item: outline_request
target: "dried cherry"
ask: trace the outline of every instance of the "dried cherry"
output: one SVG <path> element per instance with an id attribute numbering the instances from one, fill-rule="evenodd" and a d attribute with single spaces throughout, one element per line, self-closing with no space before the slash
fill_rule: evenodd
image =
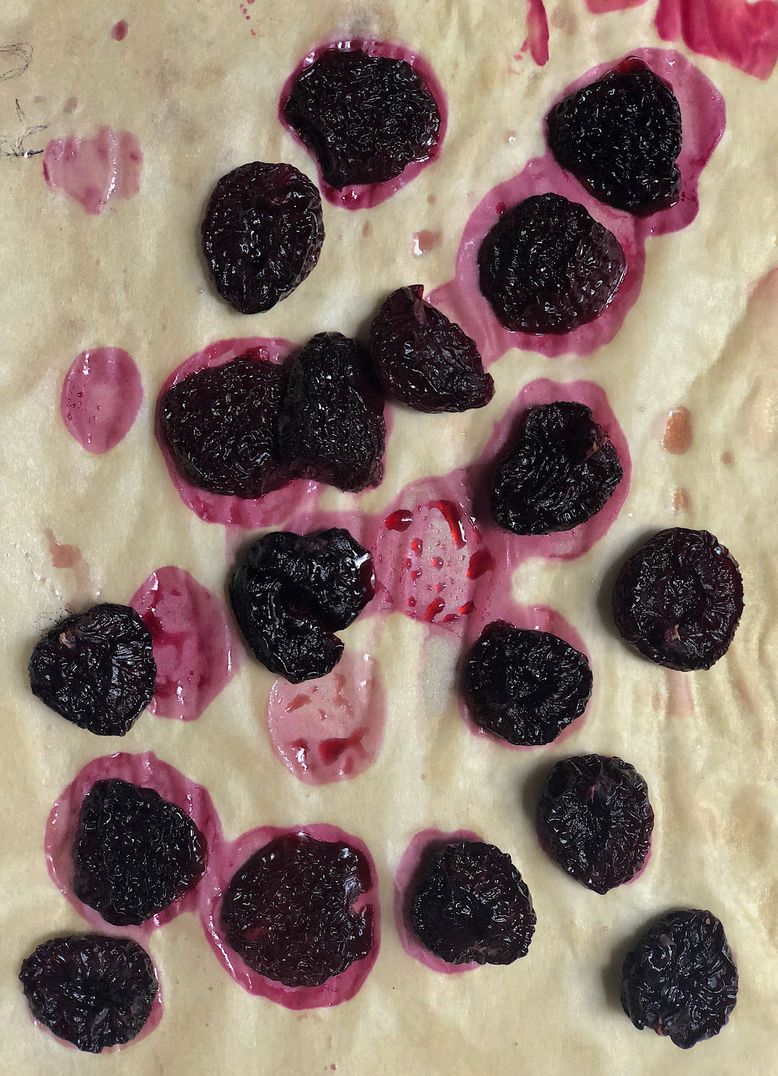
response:
<path id="1" fill-rule="evenodd" d="M 645 780 L 631 765 L 618 758 L 592 754 L 565 759 L 556 764 L 552 770 L 538 805 L 537 824 L 541 844 L 552 859 L 572 877 L 594 892 L 603 894 L 633 878 L 645 863 L 650 847 L 654 818 Z"/>
<path id="2" fill-rule="evenodd" d="M 328 48 L 300 72 L 283 107 L 284 118 L 316 156 L 327 183 L 336 188 L 362 184 L 375 184 L 397 177 L 410 162 L 427 160 L 438 139 L 441 119 L 437 103 L 425 81 L 409 62 L 370 54 L 359 48 Z"/>
<path id="3" fill-rule="evenodd" d="M 55 938 L 42 943 L 22 962 L 19 976 L 32 1016 L 55 1035 L 85 1052 L 99 1053 L 104 1049 L 129 1042 L 137 1036 L 149 1018 L 158 989 L 157 978 L 151 961 L 144 949 L 131 939 L 96 935 L 74 935 Z"/>
<path id="4" fill-rule="evenodd" d="M 372 887 L 371 868 L 365 856 L 353 846 L 339 841 L 323 841 L 300 832 L 277 837 L 248 859 L 229 881 L 222 903 L 221 918 L 228 942 L 251 968 L 266 977 L 290 987 L 318 986 L 368 955 L 373 945 L 373 911 L 369 905 L 357 910 L 358 899 Z"/>
<path id="5" fill-rule="evenodd" d="M 201 227 L 203 252 L 216 290 L 235 309 L 244 314 L 253 314 L 270 309 L 299 286 L 317 264 L 324 238 L 324 230 L 320 195 L 313 183 L 292 165 L 252 162 L 234 169 L 218 181 L 209 199 Z"/>
<path id="6" fill-rule="evenodd" d="M 550 743 L 583 712 L 591 695 L 592 675 L 587 658 L 559 637 L 548 632 L 518 628 L 504 621 L 494 621 L 485 628 L 469 653 L 464 675 L 464 698 L 473 720 L 482 728 L 515 745 L 536 745 Z"/>
<path id="7" fill-rule="evenodd" d="M 500 322 L 509 330 L 533 334 L 568 333 L 597 318 L 613 298 L 625 274 L 626 262 L 622 248 L 614 235 L 591 217 L 584 207 L 556 194 L 548 193 L 528 198 L 504 212 L 481 243 L 478 256 L 480 288 Z"/>
<path id="8" fill-rule="evenodd" d="M 680 194 L 681 178 L 676 162 L 682 148 L 682 125 L 680 108 L 672 88 L 639 59 L 630 56 L 606 75 L 565 98 L 552 110 L 547 119 L 549 143 L 556 160 L 576 176 L 596 198 L 619 209 L 639 215 L 649 214 L 669 207 L 677 202 Z"/>
<path id="9" fill-rule="evenodd" d="M 376 485 L 382 480 L 385 437 L 384 406 L 367 352 L 354 341 L 334 332 L 315 335 L 289 362 L 286 390 L 278 423 L 279 447 L 282 458 L 298 476 L 325 482 L 347 491 L 358 491 L 368 486 Z"/>
<path id="10" fill-rule="evenodd" d="M 738 988 L 738 971 L 721 923 L 711 912 L 703 910 L 679 910 L 667 914 L 645 934 L 627 956 L 623 965 L 621 999 L 624 1010 L 638 1029 L 648 1027 L 658 1034 L 669 1037 L 676 1046 L 686 1049 L 719 1033 L 727 1022 L 736 1003 Z"/>
<path id="11" fill-rule="evenodd" d="M 159 913 L 197 884 L 205 869 L 207 850 L 204 838 L 194 823 L 180 808 L 161 797 L 156 791 L 116 779 L 97 781 L 83 799 L 73 846 L 74 891 L 79 900 L 98 911 L 107 922 L 116 925 L 140 924 Z"/>
<path id="12" fill-rule="evenodd" d="M 384 392 L 414 409 L 426 412 L 459 412 L 487 405 L 495 393 L 492 377 L 483 370 L 482 359 L 475 342 L 441 312 L 423 300 L 423 285 L 415 285 L 396 290 L 385 301 L 372 324 L 370 334 L 370 349 Z"/>
<path id="13" fill-rule="evenodd" d="M 623 477 L 623 471 L 617 452 L 606 431 L 596 423 L 590 408 L 580 403 L 559 401 L 530 408 L 526 414 L 519 434 L 497 466 L 491 487 L 491 499 L 494 516 L 500 526 L 516 534 L 533 535 L 569 530 L 584 523 L 603 508 Z"/>
<path id="14" fill-rule="evenodd" d="M 151 700 L 155 689 L 156 669 L 149 630 L 134 610 L 122 605 L 106 603 L 96 605 L 85 613 L 68 617 L 44 634 L 35 646 L 29 661 L 29 679 L 32 692 L 48 706 L 69 721 L 98 735 L 125 735 Z"/>
<path id="15" fill-rule="evenodd" d="M 613 612 L 620 634 L 645 657 L 668 668 L 684 671 L 708 669 L 726 653 L 732 641 L 744 607 L 742 578 L 737 563 L 726 548 L 708 531 L 672 528 L 658 532 L 624 563 L 618 574 L 613 590 Z"/>
<path id="16" fill-rule="evenodd" d="M 345 529 L 332 529 L 303 536 L 288 532 L 274 532 L 266 534 L 253 543 L 229 583 L 229 597 L 238 624 L 255 657 L 271 671 L 294 683 L 325 675 L 339 662 L 344 644 L 333 632 L 347 628 L 374 595 L 373 561 L 369 553 Z"/>
<path id="17" fill-rule="evenodd" d="M 277 457 L 276 428 L 286 382 L 285 368 L 265 359 L 261 349 L 252 349 L 230 362 L 190 374 L 167 390 L 159 404 L 160 429 L 180 472 L 195 485 L 211 492 L 255 499 L 285 484 L 291 476 Z"/>
<path id="18" fill-rule="evenodd" d="M 508 964 L 526 955 L 535 929 L 536 917 L 528 888 L 508 855 L 492 845 L 476 841 L 462 841 L 430 849 L 430 854 L 423 857 L 409 904 L 412 928 L 422 943 L 436 956 L 449 963 Z"/>

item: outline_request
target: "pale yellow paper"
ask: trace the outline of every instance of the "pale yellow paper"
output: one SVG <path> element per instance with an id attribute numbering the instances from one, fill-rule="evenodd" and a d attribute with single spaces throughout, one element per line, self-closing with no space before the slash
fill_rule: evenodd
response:
<path id="1" fill-rule="evenodd" d="M 648 243 L 644 289 L 614 342 L 590 358 L 557 360 L 514 350 L 493 367 L 498 393 L 489 409 L 449 418 L 396 410 L 384 484 L 361 503 L 378 510 L 413 476 L 445 472 L 473 458 L 520 387 L 533 377 L 590 378 L 605 387 L 630 443 L 635 466 L 632 491 L 612 531 L 584 557 L 572 563 L 530 562 L 513 581 L 517 596 L 560 608 L 591 648 L 596 685 L 589 721 L 576 737 L 557 748 L 518 754 L 473 737 L 459 718 L 452 685 L 455 649 L 399 615 L 349 628 L 347 642 L 371 647 L 381 663 L 389 701 L 386 739 L 376 766 L 352 782 L 314 789 L 298 783 L 272 755 L 263 720 L 271 676 L 250 661 L 199 721 L 190 725 L 143 716 L 124 740 L 98 739 L 62 721 L 30 696 L 25 664 L 36 635 L 74 603 L 126 599 L 154 567 L 178 563 L 218 592 L 229 562 L 224 531 L 195 519 L 174 493 L 152 435 L 152 410 L 160 384 L 175 364 L 208 342 L 229 335 L 282 335 L 301 342 L 319 330 L 359 331 L 391 288 L 419 281 L 429 288 L 450 278 L 462 226 L 483 194 L 543 150 L 542 117 L 555 93 L 594 64 L 658 42 L 651 20 L 654 5 L 594 18 L 581 0 L 549 4 L 551 60 L 543 69 L 513 58 L 525 36 L 523 0 L 256 1 L 242 15 L 238 0 L 1 1 L 0 44 L 29 41 L 35 52 L 25 75 L 0 84 L 0 116 L 8 134 L 18 133 L 17 97 L 29 124 L 49 124 L 29 145 L 107 124 L 136 133 L 146 154 L 140 195 L 95 217 L 43 183 L 40 158 L 0 160 L 0 356 L 2 713 L 0 937 L 0 1070 L 11 1073 L 301 1073 L 375 1074 L 769 1073 L 777 1049 L 778 914 L 776 784 L 775 470 L 778 435 L 778 299 L 762 291 L 749 307 L 749 286 L 778 262 L 778 81 L 761 82 L 711 60 L 693 58 L 725 94 L 727 131 L 700 183 L 701 214 L 688 229 Z M 58 793 L 89 758 L 118 749 L 153 751 L 211 790 L 229 836 L 256 825 L 330 821 L 365 838 L 380 871 L 384 923 L 379 961 L 357 998 L 339 1008 L 296 1014 L 243 992 L 218 965 L 194 917 L 185 914 L 150 938 L 166 996 L 163 1021 L 147 1039 L 99 1060 L 63 1047 L 32 1025 L 16 978 L 19 962 L 42 938 L 85 925 L 49 880 L 43 857 L 44 820 Z M 278 90 L 299 58 L 326 36 L 403 39 L 427 56 L 449 94 L 450 126 L 441 159 L 396 196 L 370 212 L 350 213 L 324 203 L 327 237 L 318 268 L 289 299 L 265 315 L 243 318 L 214 296 L 198 259 L 197 230 L 206 198 L 218 176 L 247 160 L 287 160 L 314 176 L 313 164 L 276 121 Z M 414 831 L 428 826 L 473 828 L 511 854 L 531 887 L 539 922 L 528 957 L 511 966 L 446 977 L 425 969 L 402 951 L 393 923 L 392 872 Z M 729 546 L 742 565 L 748 607 L 730 653 L 713 670 L 683 679 L 633 656 L 605 627 L 597 597 L 613 565 L 642 532 L 674 524 L 707 527 Z M 657 818 L 653 858 L 640 882 L 598 897 L 564 877 L 539 851 L 529 816 L 539 779 L 553 759 L 579 750 L 615 753 L 631 761 L 648 780 Z M 708 907 L 722 918 L 737 956 L 742 990 L 730 1025 L 718 1038 L 687 1053 L 632 1025 L 619 1009 L 613 968 L 642 924 L 672 906 Z M 144 374 L 145 403 L 129 436 L 110 454 L 91 458 L 66 433 L 57 410 L 62 375 L 80 349 L 101 344 L 125 347 Z M 691 410 L 695 441 L 686 456 L 671 456 L 660 447 L 664 415 L 679 404 Z M 92 584 L 51 566 L 45 530 L 83 550 Z M 413 256 L 412 233 L 424 229 L 442 232 L 441 246 L 421 258 Z M 122 17 L 130 24 L 125 42 L 111 41 L 111 25 Z M 675 489 L 688 492 L 689 509 L 673 511 Z M 353 503 L 333 492 L 329 504 Z"/>

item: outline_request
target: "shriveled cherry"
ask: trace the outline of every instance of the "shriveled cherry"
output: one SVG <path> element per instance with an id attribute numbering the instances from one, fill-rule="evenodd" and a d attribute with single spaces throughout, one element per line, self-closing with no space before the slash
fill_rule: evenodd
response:
<path id="1" fill-rule="evenodd" d="M 556 194 L 549 193 L 530 197 L 505 211 L 481 243 L 478 258 L 480 288 L 500 322 L 509 330 L 533 334 L 568 333 L 597 318 L 613 298 L 625 274 L 626 260 L 619 242 L 611 232 L 591 217 L 584 207 Z"/>
<path id="2" fill-rule="evenodd" d="M 414 409 L 426 412 L 459 412 L 486 405 L 495 393 L 492 376 L 484 372 L 482 359 L 475 342 L 441 312 L 423 300 L 423 285 L 414 285 L 394 291 L 383 304 L 371 326 L 370 349 L 384 392 Z"/>

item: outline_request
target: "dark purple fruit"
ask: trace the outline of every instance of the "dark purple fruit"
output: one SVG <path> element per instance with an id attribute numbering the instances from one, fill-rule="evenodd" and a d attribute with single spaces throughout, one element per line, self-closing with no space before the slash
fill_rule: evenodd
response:
<path id="1" fill-rule="evenodd" d="M 425 412 L 460 412 L 487 405 L 495 393 L 492 377 L 483 370 L 482 359 L 475 342 L 441 312 L 423 300 L 422 284 L 395 290 L 384 303 L 372 324 L 370 336 L 370 351 L 385 393 L 417 410 Z"/>
<path id="2" fill-rule="evenodd" d="M 203 835 L 184 812 L 152 789 L 113 779 L 96 782 L 83 800 L 73 847 L 74 891 L 79 900 L 98 911 L 107 922 L 120 926 L 141 924 L 163 910 L 197 884 L 205 869 L 207 849 Z"/>
<path id="3" fill-rule="evenodd" d="M 397 177 L 410 162 L 426 160 L 437 141 L 440 127 L 440 113 L 436 102 L 426 83 L 407 61 L 371 55 L 362 50 L 336 47 L 326 50 L 299 74 L 284 105 L 284 118 L 317 157 L 326 182 L 336 188 L 361 184 L 375 184 Z"/>
<path id="4" fill-rule="evenodd" d="M 255 657 L 271 671 L 294 683 L 326 675 L 340 660 L 344 645 L 333 632 L 347 628 L 372 598 L 374 591 L 373 564 L 370 554 L 345 529 L 333 529 L 303 536 L 288 532 L 267 533 L 252 544 L 229 584 L 229 596 L 236 620 Z"/>
<path id="5" fill-rule="evenodd" d="M 614 235 L 591 217 L 584 207 L 554 193 L 530 197 L 503 213 L 481 244 L 478 256 L 480 288 L 500 322 L 509 330 L 535 334 L 566 334 L 597 318 L 611 301 L 625 275 L 626 261 L 622 248 Z"/>
<path id="6" fill-rule="evenodd" d="M 228 941 L 249 967 L 266 977 L 290 987 L 315 987 L 338 975 L 369 954 L 373 944 L 373 907 L 369 905 L 354 909 L 361 896 L 372 888 L 371 868 L 364 855 L 351 845 L 334 841 L 322 841 L 301 832 L 277 837 L 249 858 L 231 879 L 223 897 L 221 919 Z"/>
<path id="7" fill-rule="evenodd" d="M 276 431 L 280 407 L 286 383 L 285 368 L 265 360 L 261 350 L 255 349 L 221 366 L 203 369 L 184 378 L 165 393 L 159 406 L 161 432 L 180 472 L 194 485 L 215 493 L 250 498 L 259 497 L 285 484 L 289 479 L 288 471 L 276 457 Z"/>
<path id="8" fill-rule="evenodd" d="M 669 1037 L 674 1044 L 685 1049 L 718 1034 L 727 1022 L 736 1003 L 738 988 L 738 972 L 721 923 L 711 912 L 700 910 L 680 910 L 667 914 L 645 934 L 627 956 L 623 965 L 621 999 L 624 1010 L 638 1029 L 649 1028 L 661 1035 Z"/>
<path id="9" fill-rule="evenodd" d="M 242 314 L 253 314 L 270 309 L 299 286 L 316 266 L 324 239 L 324 229 L 319 191 L 308 178 L 291 165 L 253 162 L 234 169 L 217 182 L 207 205 L 201 230 L 204 255 L 215 287 L 221 296 Z"/>
<path id="10" fill-rule="evenodd" d="M 449 963 L 508 964 L 526 955 L 535 929 L 536 919 L 529 890 L 508 855 L 492 845 L 474 841 L 463 841 L 432 849 L 424 858 L 417 874 L 409 905 L 411 924 L 420 941 L 437 957 Z"/>
<path id="11" fill-rule="evenodd" d="M 60 1039 L 66 1040 L 85 1052 L 100 1053 L 103 1049 L 129 1042 L 137 1036 L 150 1016 L 158 988 L 154 967 L 144 949 L 131 939 L 96 935 L 75 935 L 51 939 L 39 945 L 22 963 L 19 976 L 32 1016 Z"/>
<path id="12" fill-rule="evenodd" d="M 541 844 L 552 859 L 573 878 L 595 892 L 603 894 L 633 878 L 645 863 L 650 847 L 654 818 L 646 783 L 633 767 L 619 758 L 593 755 L 568 758 L 556 764 L 552 770 L 538 805 L 537 824 Z"/>
<path id="13" fill-rule="evenodd" d="M 353 340 L 333 332 L 317 334 L 289 361 L 287 386 L 278 426 L 280 452 L 283 459 L 299 476 L 327 483 L 347 491 L 359 491 L 382 480 L 385 437 L 384 404 L 377 386 L 367 352 Z"/>
<path id="14" fill-rule="evenodd" d="M 584 523 L 602 509 L 624 476 L 617 452 L 605 430 L 596 423 L 590 409 L 583 404 L 561 401 L 531 408 L 527 413 L 518 437 L 514 439 L 496 469 L 492 485 L 491 498 L 494 517 L 501 527 L 520 535 L 539 535 L 569 530 Z"/>
<path id="15" fill-rule="evenodd" d="M 626 561 L 618 574 L 613 591 L 613 610 L 616 624 L 623 638 L 649 659 L 668 668 L 684 671 L 708 669 L 726 653 L 732 641 L 744 607 L 742 579 L 737 562 L 709 531 L 673 528 L 659 532 Z"/>
<path id="16" fill-rule="evenodd" d="M 630 56 L 603 77 L 567 97 L 551 111 L 547 120 L 549 144 L 557 161 L 576 176 L 595 197 L 610 205 L 637 215 L 645 215 L 673 206 L 679 199 L 681 178 L 676 162 L 682 147 L 681 112 L 673 90 L 640 60 Z"/>
<path id="17" fill-rule="evenodd" d="M 550 743 L 570 724 L 583 713 L 592 692 L 592 675 L 587 658 L 559 637 L 547 632 L 517 628 L 504 621 L 495 621 L 486 627 L 470 652 L 464 675 L 464 698 L 473 720 L 482 728 L 514 745 L 536 745 Z"/>
<path id="18" fill-rule="evenodd" d="M 84 613 L 66 618 L 42 636 L 32 652 L 28 667 L 31 690 L 44 703 L 69 721 L 98 735 L 125 735 L 151 700 L 155 689 L 156 669 L 149 630 L 135 611 L 127 606 L 106 603 L 97 605 Z"/>

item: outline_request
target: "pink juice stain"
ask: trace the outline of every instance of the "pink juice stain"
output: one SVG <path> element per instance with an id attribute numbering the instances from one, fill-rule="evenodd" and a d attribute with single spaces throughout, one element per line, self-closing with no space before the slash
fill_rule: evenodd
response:
<path id="1" fill-rule="evenodd" d="M 532 557 L 567 560 L 583 555 L 607 532 L 622 508 L 631 483 L 631 460 L 626 438 L 611 409 L 603 389 L 590 381 L 558 382 L 540 378 L 526 385 L 494 430 L 482 456 L 468 467 L 456 469 L 446 475 L 421 479 L 406 486 L 382 513 L 302 511 L 290 520 L 289 528 L 300 533 L 331 527 L 344 527 L 372 554 L 377 590 L 361 617 L 395 611 L 425 624 L 429 630 L 447 631 L 471 646 L 486 625 L 497 619 L 557 634 L 586 655 L 586 646 L 574 630 L 556 611 L 537 606 L 522 606 L 512 598 L 512 577 L 521 564 Z M 513 439 L 529 407 L 556 401 L 580 402 L 591 408 L 595 421 L 606 430 L 620 458 L 624 475 L 607 503 L 591 519 L 570 531 L 538 536 L 518 536 L 499 528 L 493 521 L 488 498 L 492 469 Z M 578 731 L 586 714 L 568 728 Z M 463 714 L 474 733 L 476 726 Z"/>
<path id="2" fill-rule="evenodd" d="M 328 201 L 343 208 L 354 210 L 374 207 L 386 200 L 415 178 L 439 156 L 445 137 L 447 126 L 447 105 L 445 93 L 432 68 L 425 59 L 413 51 L 399 44 L 360 38 L 344 40 L 333 40 L 322 44 L 307 54 L 285 82 L 280 96 L 278 113 L 280 121 L 296 142 L 309 152 L 308 148 L 295 131 L 286 121 L 284 110 L 295 83 L 302 71 L 318 59 L 322 53 L 333 47 L 346 51 L 361 50 L 372 56 L 403 60 L 408 63 L 421 78 L 435 100 L 440 118 L 438 136 L 424 159 L 409 163 L 399 175 L 381 183 L 352 185 L 337 189 L 326 182 L 314 155 L 318 176 L 318 186 Z"/>
<path id="3" fill-rule="evenodd" d="M 295 685 L 281 678 L 275 681 L 268 700 L 266 718 L 271 743 L 276 754 L 291 773 L 306 784 L 319 785 L 350 779 L 364 772 L 376 759 L 382 742 L 385 722 L 385 703 L 383 687 L 376 661 L 370 655 L 346 650 L 338 665 L 326 676 Z"/>
<path id="4" fill-rule="evenodd" d="M 528 5 L 526 22 L 527 32 L 526 44 L 536 65 L 543 66 L 549 61 L 549 33 L 548 22 L 543 0 L 527 0 Z"/>
<path id="5" fill-rule="evenodd" d="M 778 4 L 773 0 L 672 0 L 659 0 L 655 23 L 658 34 L 665 41 L 683 41 L 688 48 L 695 52 L 729 64 L 748 74 L 761 79 L 769 78 L 778 59 Z"/>
<path id="6" fill-rule="evenodd" d="M 43 176 L 50 190 L 61 189 L 71 198 L 79 203 L 86 212 L 93 215 L 99 215 L 110 201 L 131 198 L 139 192 L 143 156 L 138 140 L 133 134 L 103 126 L 90 138 L 73 137 L 52 140 L 48 143 L 43 156 Z"/>
<path id="7" fill-rule="evenodd" d="M 613 340 L 639 295 L 643 279 L 646 238 L 676 231 L 688 226 L 698 213 L 698 178 L 724 132 L 725 108 L 723 99 L 709 79 L 680 54 L 669 50 L 639 49 L 629 54 L 644 61 L 656 74 L 671 85 L 679 101 L 683 122 L 683 147 L 677 163 L 682 177 L 682 189 L 677 205 L 643 219 L 597 202 L 572 174 L 559 167 L 550 151 L 530 161 L 519 174 L 493 188 L 482 200 L 466 224 L 458 252 L 454 279 L 433 291 L 428 301 L 439 307 L 475 339 L 487 366 L 512 348 L 535 351 L 551 357 L 569 354 L 588 355 Z M 531 196 L 552 192 L 584 205 L 591 215 L 616 235 L 628 262 L 625 276 L 613 298 L 599 318 L 566 334 L 537 335 L 509 331 L 501 325 L 479 288 L 477 258 L 481 243 L 507 207 L 513 206 Z M 563 91 L 558 100 L 602 77 L 619 64 L 618 60 L 597 66 Z"/>
<path id="8" fill-rule="evenodd" d="M 255 499 L 212 493 L 195 486 L 179 472 L 161 430 L 159 415 L 159 405 L 166 392 L 188 376 L 206 368 L 215 368 L 254 351 L 248 358 L 281 364 L 294 347 L 289 341 L 276 338 L 247 337 L 219 340 L 191 356 L 178 366 L 163 384 L 158 398 L 155 425 L 156 437 L 172 482 L 184 504 L 200 518 L 206 522 L 247 529 L 259 529 L 281 524 L 295 511 L 315 500 L 320 489 L 317 483 L 302 479 L 293 481 L 282 488 Z"/>
<path id="9" fill-rule="evenodd" d="M 629 9 L 642 6 L 647 0 L 586 0 L 586 4 L 589 11 L 594 14 L 600 14 Z"/>
<path id="10" fill-rule="evenodd" d="M 238 668 L 241 650 L 224 603 L 183 568 L 168 566 L 157 569 L 149 576 L 130 600 L 130 604 L 141 617 L 151 633 L 154 657 L 157 667 L 155 693 L 148 709 L 159 716 L 189 721 L 197 719 L 231 679 Z"/>
<path id="11" fill-rule="evenodd" d="M 250 831 L 219 849 L 218 855 L 210 860 L 200 899 L 200 913 L 203 930 L 218 960 L 234 980 L 250 994 L 260 996 L 292 1010 L 335 1006 L 351 999 L 359 990 L 372 970 L 378 955 L 380 940 L 380 911 L 377 872 L 367 846 L 359 839 L 327 823 L 303 826 L 281 827 L 261 827 Z M 368 955 L 350 965 L 346 970 L 316 987 L 290 987 L 266 977 L 249 967 L 228 942 L 221 921 L 221 907 L 223 895 L 234 875 L 251 856 L 277 837 L 302 832 L 322 841 L 344 843 L 356 849 L 367 864 L 369 875 L 367 887 L 354 904 L 355 911 L 364 911 L 371 921 L 372 945 Z"/>
<path id="12" fill-rule="evenodd" d="M 200 889 L 205 885 L 205 876 L 190 890 L 157 915 L 138 926 L 117 927 L 107 923 L 97 911 L 78 900 L 73 890 L 74 868 L 72 853 L 82 802 L 95 783 L 102 780 L 121 780 L 145 788 L 152 788 L 164 799 L 176 805 L 190 818 L 204 836 L 208 850 L 208 871 L 212 856 L 219 856 L 222 843 L 221 827 L 216 810 L 208 792 L 152 753 L 136 754 L 118 753 L 91 760 L 61 793 L 50 812 L 45 832 L 44 847 L 47 868 L 54 883 L 87 922 L 100 933 L 119 934 L 132 937 L 142 944 L 151 932 L 170 921 L 183 911 L 191 911 L 197 909 Z"/>
<path id="13" fill-rule="evenodd" d="M 111 37 L 114 41 L 121 42 L 127 37 L 129 27 L 126 20 L 120 20 L 113 25 L 111 32 Z"/>
<path id="14" fill-rule="evenodd" d="M 60 414 L 67 430 L 87 452 L 100 454 L 111 450 L 123 439 L 135 421 L 143 399 L 143 390 L 140 372 L 132 357 L 123 349 L 110 347 L 87 349 L 74 359 L 65 376 L 60 395 Z"/>
<path id="15" fill-rule="evenodd" d="M 411 240 L 411 251 L 415 257 L 420 257 L 439 246 L 441 241 L 441 235 L 440 231 L 422 230 L 417 232 L 413 233 Z"/>
<path id="16" fill-rule="evenodd" d="M 469 841 L 481 842 L 482 838 L 478 834 L 464 829 L 451 832 L 430 828 L 416 834 L 404 852 L 395 874 L 394 887 L 394 911 L 396 927 L 405 952 L 431 970 L 444 974 L 456 974 L 473 970 L 479 967 L 478 963 L 453 964 L 439 958 L 423 945 L 411 927 L 410 907 L 415 886 L 418 881 L 421 868 L 427 864 L 432 856 L 448 844 Z"/>

